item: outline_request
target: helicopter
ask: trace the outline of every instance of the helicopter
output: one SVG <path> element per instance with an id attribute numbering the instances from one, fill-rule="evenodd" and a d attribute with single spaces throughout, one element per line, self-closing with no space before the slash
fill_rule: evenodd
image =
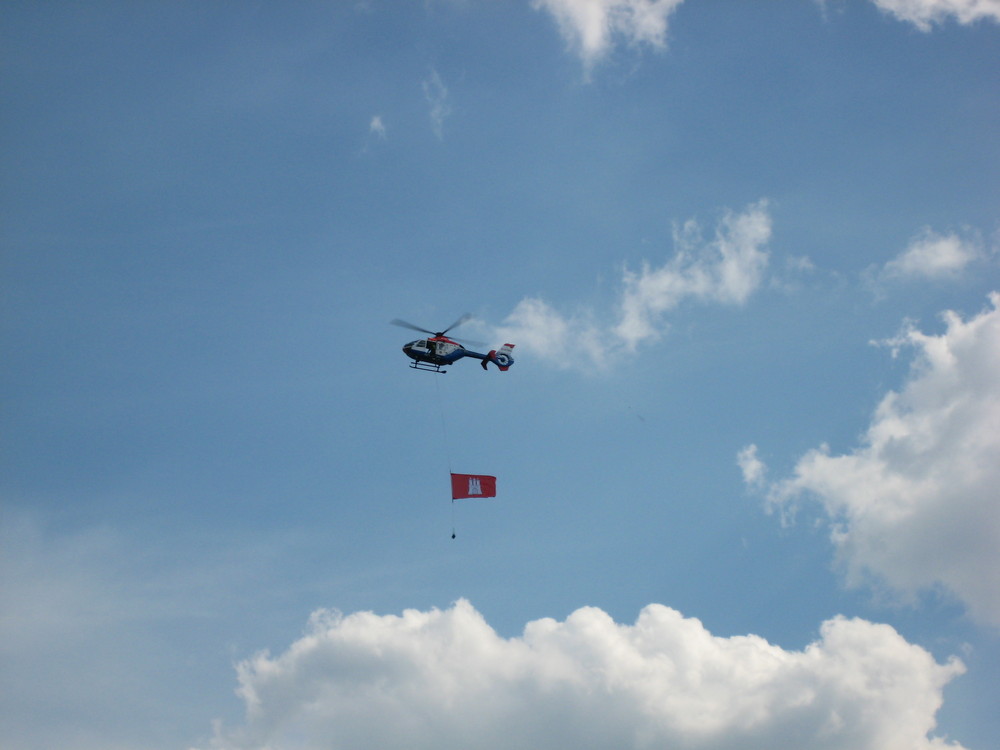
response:
<path id="1" fill-rule="evenodd" d="M 402 351 L 413 360 L 410 364 L 410 368 L 444 374 L 448 372 L 443 367 L 453 364 L 460 359 L 467 357 L 479 359 L 484 370 L 488 370 L 488 363 L 492 362 L 502 371 L 508 370 L 514 361 L 511 355 L 514 344 L 506 343 L 498 350 L 491 350 L 486 354 L 470 350 L 444 334 L 470 319 L 471 315 L 465 314 L 445 329 L 435 332 L 398 319 L 391 320 L 391 324 L 431 335 L 426 338 L 409 342 L 402 347 Z M 472 345 L 479 342 L 465 342 Z"/>

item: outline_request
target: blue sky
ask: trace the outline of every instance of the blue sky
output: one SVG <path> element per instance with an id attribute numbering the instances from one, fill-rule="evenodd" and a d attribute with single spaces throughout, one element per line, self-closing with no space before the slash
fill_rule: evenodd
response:
<path id="1" fill-rule="evenodd" d="M 0 26 L 2 305 L 0 743 L 6 748 L 676 747 L 985 748 L 996 743 L 1000 630 L 1000 265 L 999 5 L 991 0 L 844 0 L 744 3 L 697 0 L 380 1 L 335 3 L 7 3 Z M 507 374 L 459 361 L 445 377 L 408 370 L 396 317 L 436 330 L 470 311 L 475 317 L 455 334 L 516 348 Z M 448 470 L 498 476 L 496 501 L 450 503 Z"/>

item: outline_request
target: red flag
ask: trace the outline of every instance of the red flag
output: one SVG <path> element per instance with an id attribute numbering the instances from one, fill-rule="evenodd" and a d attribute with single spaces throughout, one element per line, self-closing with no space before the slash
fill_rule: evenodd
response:
<path id="1" fill-rule="evenodd" d="M 459 474 L 451 473 L 452 499 L 479 498 L 496 497 L 496 477 L 487 475 L 479 475 Z"/>

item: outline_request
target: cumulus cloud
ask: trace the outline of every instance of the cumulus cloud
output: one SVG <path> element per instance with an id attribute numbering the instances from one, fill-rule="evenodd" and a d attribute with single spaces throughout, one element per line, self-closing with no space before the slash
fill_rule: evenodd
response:
<path id="1" fill-rule="evenodd" d="M 430 108 L 430 115 L 433 132 L 439 139 L 443 138 L 443 130 L 444 122 L 451 113 L 448 90 L 437 71 L 432 69 L 429 77 L 423 81 L 422 86 L 425 96 Z"/>
<path id="2" fill-rule="evenodd" d="M 575 54 L 579 56 L 588 71 L 609 53 L 615 42 L 621 40 L 632 46 L 645 44 L 655 48 L 665 47 L 669 16 L 684 0 L 533 0 L 533 6 L 551 14 L 557 22 L 561 34 Z"/>
<path id="3" fill-rule="evenodd" d="M 931 737 L 945 684 L 965 670 L 957 658 L 941 665 L 924 649 L 907 642 L 890 626 L 837 616 L 822 625 L 819 639 L 801 651 L 787 651 L 755 636 L 715 637 L 698 621 L 660 604 L 644 607 L 634 625 L 617 624 L 602 609 L 582 607 L 562 622 L 547 618 L 528 623 L 520 637 L 502 639 L 467 601 L 461 600 L 448 610 L 406 611 L 400 616 L 320 611 L 312 616 L 307 633 L 279 656 L 261 653 L 238 665 L 239 694 L 246 705 L 245 723 L 235 728 L 219 727 L 212 746 L 217 750 L 280 747 L 286 750 L 357 748 L 489 748 L 582 749 L 677 747 L 718 750 L 808 746 L 828 750 L 913 750 L 961 746 Z"/>
<path id="4" fill-rule="evenodd" d="M 920 234 L 916 236 L 902 253 L 886 264 L 880 275 L 884 278 L 896 278 L 907 279 L 920 278 L 935 279 L 952 278 L 957 276 L 974 262 L 983 259 L 985 255 L 978 241 L 962 237 L 955 233 L 941 235 L 928 228 L 924 228 Z"/>
<path id="5" fill-rule="evenodd" d="M 940 24 L 953 17 L 959 24 L 969 24 L 983 19 L 987 20 L 1000 21 L 1000 0 L 873 0 L 880 10 L 912 24 L 923 31 L 930 31 L 934 23 Z"/>
<path id="6" fill-rule="evenodd" d="M 698 223 L 691 219 L 674 231 L 675 254 L 659 267 L 646 262 L 639 271 L 624 270 L 622 280 L 622 292 L 614 311 L 605 317 L 586 309 L 565 315 L 538 297 L 523 299 L 491 335 L 517 344 L 521 349 L 562 367 L 605 367 L 618 354 L 634 350 L 639 343 L 659 336 L 667 327 L 664 314 L 685 301 L 742 305 L 762 283 L 769 259 L 766 247 L 771 231 L 771 221 L 766 202 L 761 200 L 740 213 L 726 211 L 716 227 L 713 238 L 706 240 Z"/>
<path id="7" fill-rule="evenodd" d="M 993 293 L 987 310 L 967 320 L 950 311 L 944 315 L 946 330 L 940 335 L 925 334 L 909 324 L 899 336 L 886 342 L 896 352 L 909 347 L 917 352 L 908 378 L 900 392 L 891 391 L 881 400 L 859 446 L 844 455 L 832 455 L 826 446 L 807 452 L 797 463 L 791 476 L 767 486 L 770 507 L 790 513 L 802 496 L 816 499 L 831 522 L 831 537 L 851 585 L 873 580 L 886 584 L 907 597 L 927 588 L 944 588 L 966 604 L 972 618 L 1000 627 L 1000 506 L 997 502 L 1000 472 L 1000 294 Z M 762 476 L 763 467 L 754 467 L 755 451 L 743 451 L 747 481 Z"/>

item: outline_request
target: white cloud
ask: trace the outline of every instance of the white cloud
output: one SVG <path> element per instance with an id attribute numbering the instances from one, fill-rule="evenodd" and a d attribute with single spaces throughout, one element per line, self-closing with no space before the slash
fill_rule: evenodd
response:
<path id="1" fill-rule="evenodd" d="M 493 335 L 497 340 L 502 339 L 514 343 L 524 351 L 529 351 L 559 366 L 570 368 L 578 365 L 604 367 L 607 363 L 607 356 L 614 347 L 609 347 L 602 332 L 585 313 L 565 317 L 540 298 L 526 298 L 520 301 L 500 326 L 495 329 Z"/>
<path id="2" fill-rule="evenodd" d="M 451 107 L 448 100 L 449 92 L 437 71 L 432 69 L 429 78 L 423 81 L 422 86 L 426 99 L 430 107 L 430 116 L 433 131 L 439 139 L 443 138 L 443 128 L 445 119 L 451 114 Z"/>
<path id="3" fill-rule="evenodd" d="M 788 512 L 802 495 L 817 499 L 832 523 L 831 537 L 850 584 L 856 585 L 872 578 L 907 596 L 930 587 L 942 587 L 964 601 L 975 620 L 1000 625 L 1000 465 L 1000 293 L 990 295 L 992 307 L 967 321 L 950 312 L 945 314 L 946 332 L 937 336 L 923 333 L 910 326 L 888 344 L 895 348 L 912 347 L 918 351 L 908 380 L 900 392 L 889 392 L 877 407 L 860 446 L 845 455 L 831 455 L 826 446 L 808 452 L 798 462 L 791 477 L 769 485 L 770 506 Z"/>
<path id="4" fill-rule="evenodd" d="M 678 249 L 674 257 L 660 268 L 652 268 L 646 263 L 640 273 L 625 272 L 625 290 L 621 304 L 621 319 L 615 331 L 630 349 L 643 340 L 657 336 L 663 313 L 674 308 L 687 298 L 730 304 L 743 304 L 759 286 L 770 256 L 764 248 L 771 236 L 771 222 L 766 203 L 761 201 L 739 214 L 727 213 L 717 226 L 714 239 L 708 242 L 703 241 L 698 223 L 690 220 L 674 233 L 674 242 Z"/>
<path id="5" fill-rule="evenodd" d="M 445 611 L 406 611 L 401 615 L 314 613 L 307 633 L 277 658 L 264 652 L 238 665 L 239 693 L 247 708 L 243 726 L 218 729 L 213 745 L 218 750 L 280 747 L 284 750 L 388 748 L 564 749 L 677 747 L 718 750 L 808 746 L 828 750 L 914 750 L 960 746 L 929 737 L 942 701 L 942 688 L 965 668 L 956 658 L 939 665 L 927 651 L 906 641 L 890 626 L 839 617 L 823 623 L 819 639 L 801 651 L 786 651 L 757 636 L 715 637 L 698 621 L 662 605 L 645 606 L 634 625 L 621 625 L 597 607 L 580 608 L 563 622 L 545 618 L 527 624 L 521 637 L 501 638 L 464 599 Z"/>
<path id="6" fill-rule="evenodd" d="M 879 9 L 902 20 L 913 24 L 923 31 L 930 31 L 934 23 L 944 23 L 950 16 L 961 24 L 970 24 L 982 19 L 1000 21 L 1000 0 L 873 0 Z"/>
<path id="7" fill-rule="evenodd" d="M 606 367 L 615 356 L 634 349 L 642 341 L 658 337 L 667 326 L 663 315 L 685 300 L 692 299 L 700 302 L 741 305 L 760 287 L 770 257 L 765 247 L 771 235 L 771 220 L 764 200 L 747 207 L 743 213 L 726 212 L 716 226 L 714 238 L 705 241 L 697 222 L 690 220 L 674 231 L 675 254 L 659 268 L 645 263 L 640 272 L 623 271 L 623 292 L 612 316 L 615 323 L 600 323 L 594 311 L 581 310 L 571 315 L 564 315 L 540 298 L 524 298 L 491 335 L 519 345 L 522 349 L 562 367 Z"/>
<path id="8" fill-rule="evenodd" d="M 881 276 L 891 278 L 922 278 L 937 279 L 954 277 L 964 271 L 968 265 L 983 258 L 984 254 L 978 242 L 963 238 L 954 233 L 943 235 L 936 233 L 929 228 L 925 228 L 900 255 L 887 263 Z"/>
<path id="9" fill-rule="evenodd" d="M 533 0 L 533 7 L 549 12 L 555 19 L 564 38 L 573 51 L 579 55 L 587 71 L 608 54 L 614 42 L 620 39 L 631 45 L 647 44 L 655 48 L 664 48 L 669 16 L 684 0 Z"/>
<path id="10" fill-rule="evenodd" d="M 752 487 L 759 487 L 763 485 L 764 479 L 766 472 L 766 467 L 757 454 L 758 450 L 756 445 L 750 445 L 741 450 L 737 456 L 737 463 L 741 470 L 745 483 Z"/>
<path id="11" fill-rule="evenodd" d="M 377 136 L 382 139 L 385 139 L 387 131 L 384 123 L 380 115 L 374 115 L 370 121 L 369 130 L 370 133 Z"/>

